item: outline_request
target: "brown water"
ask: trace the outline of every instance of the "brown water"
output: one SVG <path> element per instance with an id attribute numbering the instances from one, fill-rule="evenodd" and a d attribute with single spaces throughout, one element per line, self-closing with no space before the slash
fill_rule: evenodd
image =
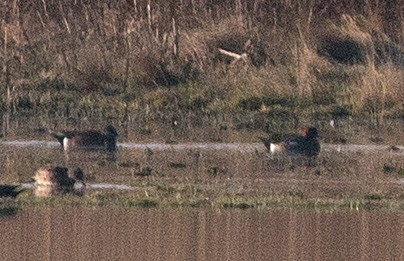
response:
<path id="1" fill-rule="evenodd" d="M 2 260 L 404 260 L 404 213 L 363 212 L 335 213 L 331 214 L 311 212 L 300 212 L 293 210 L 275 211 L 239 210 L 225 211 L 203 210 L 151 210 L 127 209 L 47 208 L 27 209 L 19 212 L 14 216 L 0 218 L 0 232 L 2 236 L 0 251 Z"/>

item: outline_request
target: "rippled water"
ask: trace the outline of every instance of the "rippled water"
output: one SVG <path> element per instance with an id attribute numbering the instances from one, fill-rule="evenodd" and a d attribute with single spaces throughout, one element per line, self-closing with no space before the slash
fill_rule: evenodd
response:
<path id="1" fill-rule="evenodd" d="M 289 210 L 281 211 L 264 211 L 248 210 L 242 211 L 172 210 L 107 209 L 67 208 L 35 208 L 17 212 L 15 216 L 0 218 L 0 231 L 2 238 L 0 246 L 2 260 L 225 260 L 404 260 L 404 213 L 356 212 L 330 214 Z"/>

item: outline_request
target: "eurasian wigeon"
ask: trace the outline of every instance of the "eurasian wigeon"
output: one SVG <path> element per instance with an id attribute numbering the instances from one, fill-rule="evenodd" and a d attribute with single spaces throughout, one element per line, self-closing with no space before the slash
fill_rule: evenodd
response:
<path id="1" fill-rule="evenodd" d="M 93 149 L 104 149 L 110 152 L 116 151 L 116 146 L 118 134 L 116 130 L 113 126 L 109 125 L 106 129 L 105 133 L 98 131 L 93 130 L 81 131 L 76 130 L 63 132 L 56 132 L 50 131 L 50 134 L 57 139 L 62 146 L 63 146 L 64 150 L 68 150 L 72 148 Z"/>
<path id="2" fill-rule="evenodd" d="M 35 182 L 36 193 L 37 195 L 46 196 L 57 194 L 67 193 L 71 192 L 75 194 L 82 195 L 86 186 L 84 182 L 84 174 L 80 168 L 76 168 L 74 172 L 73 177 L 69 177 L 68 172 L 68 168 L 64 167 L 55 167 L 51 168 L 41 169 L 37 170 L 33 178 Z"/>
<path id="3" fill-rule="evenodd" d="M 307 159 L 311 162 L 316 159 L 320 152 L 320 144 L 318 140 L 318 130 L 314 127 L 309 127 L 304 130 L 304 136 L 299 136 L 295 135 L 288 138 L 280 142 L 275 142 L 269 138 L 262 139 L 263 142 L 267 149 L 273 154 L 277 154 L 282 153 L 290 156 L 294 158 L 303 158 Z"/>

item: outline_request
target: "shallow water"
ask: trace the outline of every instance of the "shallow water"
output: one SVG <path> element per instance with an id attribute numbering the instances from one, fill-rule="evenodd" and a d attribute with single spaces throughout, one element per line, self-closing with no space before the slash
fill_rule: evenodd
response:
<path id="1" fill-rule="evenodd" d="M 3 260 L 235 260 L 404 260 L 404 213 L 362 212 L 336 213 L 331 214 L 290 210 L 279 211 L 235 210 L 214 211 L 208 210 L 151 210 L 110 208 L 106 209 L 70 208 L 37 208 L 18 211 L 14 216 L 0 218 L 0 232 L 2 236 L 0 248 Z"/>
<path id="2" fill-rule="evenodd" d="M 149 149 L 157 151 L 172 150 L 202 149 L 205 150 L 224 150 L 235 151 L 250 152 L 256 150 L 265 150 L 264 146 L 260 143 L 188 143 L 174 144 L 152 143 L 117 143 L 118 148 L 129 149 Z M 348 152 L 388 152 L 391 150 L 391 146 L 385 145 L 368 145 L 346 144 L 342 145 L 330 144 L 322 144 L 322 151 L 331 152 L 329 151 Z M 60 143 L 50 141 L 30 140 L 26 141 L 22 140 L 15 140 L 13 141 L 0 141 L 0 145 L 22 147 L 53 148 L 60 147 Z M 404 154 L 404 146 L 398 145 L 397 144 L 395 153 Z"/>
<path id="3" fill-rule="evenodd" d="M 324 144 L 316 168 L 293 168 L 286 159 L 272 158 L 261 143 L 190 143 L 172 144 L 150 143 L 120 143 L 118 153 L 113 160 L 105 153 L 97 151 L 86 151 L 78 150 L 65 154 L 57 142 L 33 140 L 30 141 L 0 141 L 0 183 L 10 184 L 27 183 L 37 169 L 47 166 L 65 166 L 71 169 L 79 167 L 83 170 L 90 188 L 97 189 L 114 189 L 125 190 L 124 186 L 135 187 L 144 186 L 145 180 L 173 184 L 182 183 L 203 188 L 207 187 L 231 193 L 294 193 L 298 191 L 308 197 L 342 197 L 360 194 L 385 193 L 399 196 L 402 191 L 403 177 L 397 172 L 404 167 L 402 159 L 404 152 L 403 146 L 397 146 L 398 150 L 391 150 L 387 145 L 334 145 Z"/>
<path id="4" fill-rule="evenodd" d="M 122 190 L 134 190 L 135 188 L 131 186 L 124 184 L 119 184 L 99 183 L 86 183 L 86 189 L 96 189 L 98 190 L 103 189 Z M 34 189 L 35 187 L 34 183 L 21 183 L 20 185 L 22 189 Z"/>

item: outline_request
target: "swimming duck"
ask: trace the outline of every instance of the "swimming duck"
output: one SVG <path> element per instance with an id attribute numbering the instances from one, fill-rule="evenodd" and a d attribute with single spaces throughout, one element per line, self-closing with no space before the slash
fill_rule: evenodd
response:
<path id="1" fill-rule="evenodd" d="M 76 168 L 73 174 L 73 177 L 69 177 L 68 172 L 68 168 L 56 166 L 58 167 L 43 169 L 39 169 L 35 174 L 33 178 L 35 182 L 36 193 L 37 195 L 46 196 L 56 194 L 73 192 L 74 194 L 81 195 L 84 193 L 85 185 L 84 180 L 84 176 L 83 172 L 80 168 Z"/>
<path id="2" fill-rule="evenodd" d="M 314 127 L 309 127 L 304 130 L 304 135 L 302 136 L 293 135 L 278 143 L 273 142 L 271 139 L 267 138 L 261 139 L 266 147 L 272 154 L 276 154 L 283 153 L 288 155 L 294 158 L 305 158 L 311 161 L 316 159 L 319 154 L 320 150 L 320 144 L 318 140 L 318 130 Z"/>
<path id="3" fill-rule="evenodd" d="M 19 189 L 19 185 L 7 185 L 4 184 L 0 185 L 0 197 L 14 197 L 12 198 L 18 197 L 16 196 L 24 190 Z"/>
<path id="4" fill-rule="evenodd" d="M 74 131 L 58 132 L 50 131 L 50 134 L 58 140 L 65 150 L 69 150 L 71 148 L 97 149 L 105 149 L 110 152 L 116 151 L 116 145 L 118 134 L 116 130 L 112 125 L 107 126 L 105 134 L 99 131 L 92 130 L 82 131 L 72 130 Z"/>

